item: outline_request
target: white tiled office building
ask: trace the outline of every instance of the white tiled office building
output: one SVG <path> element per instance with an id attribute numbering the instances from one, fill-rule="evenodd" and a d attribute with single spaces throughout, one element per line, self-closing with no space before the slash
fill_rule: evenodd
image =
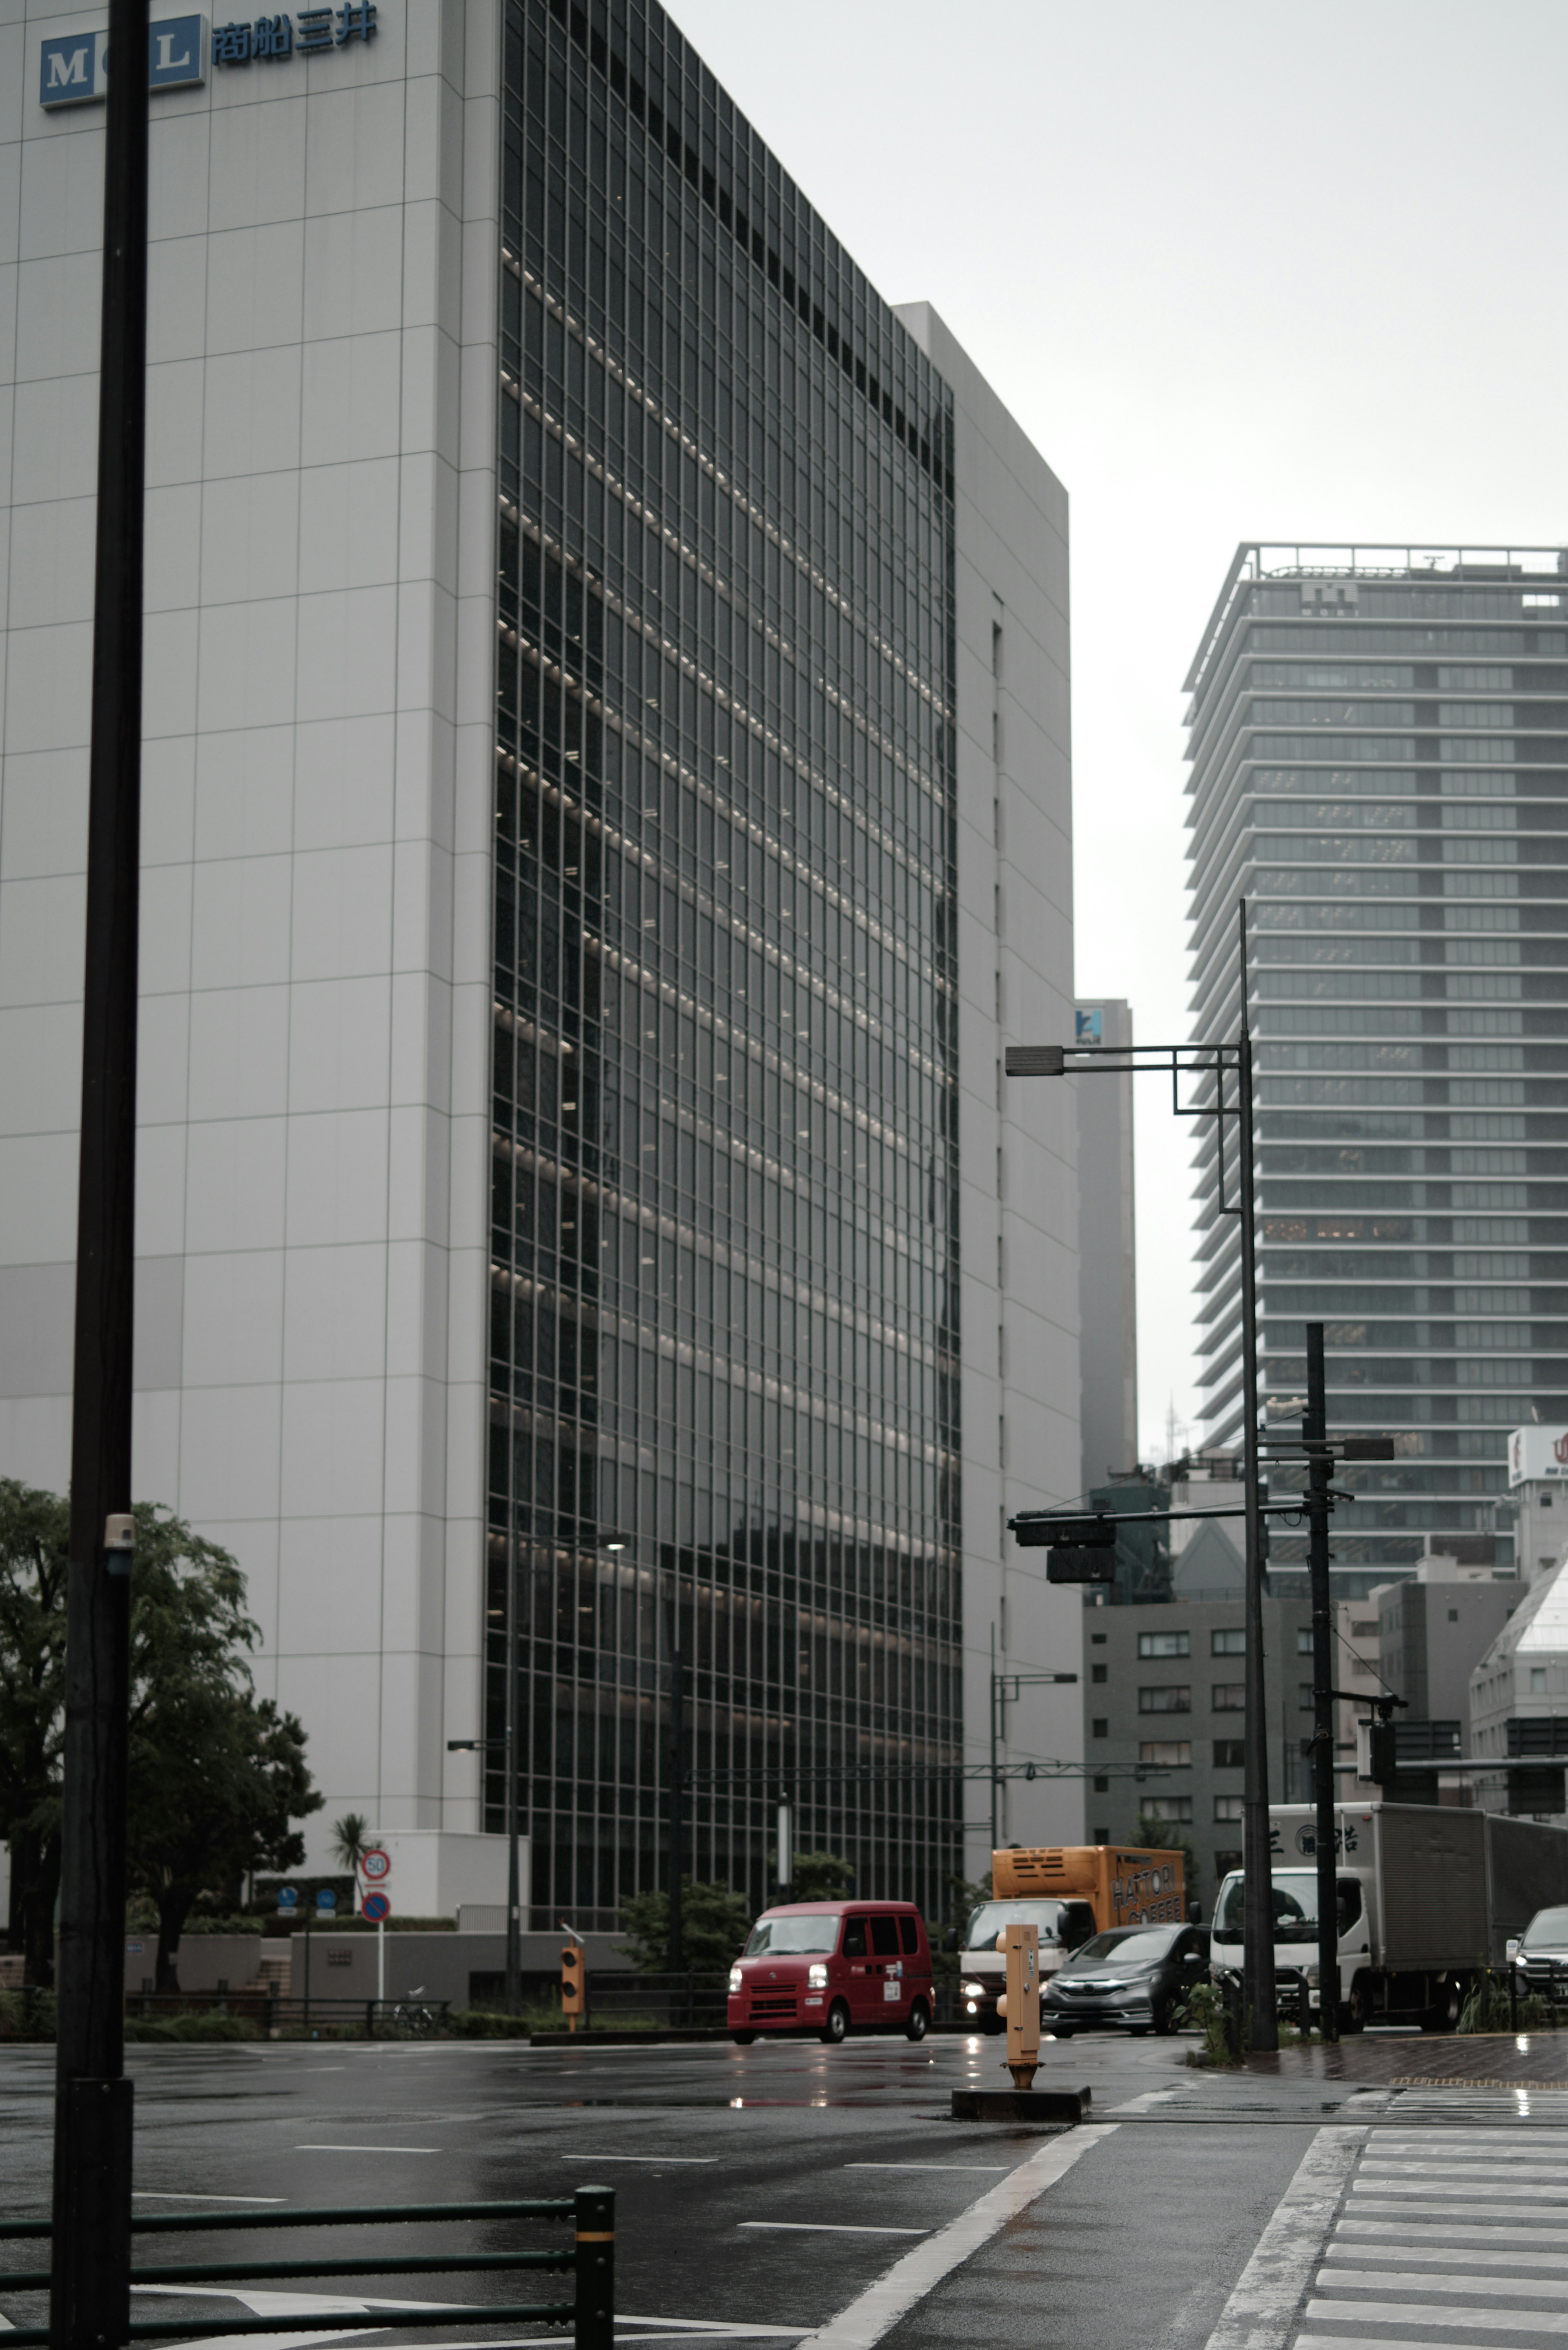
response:
<path id="1" fill-rule="evenodd" d="M 152 96 L 136 1485 L 238 1555 L 264 1636 L 259 1685 L 302 1715 L 326 1799 L 312 1854 L 325 1857 L 326 1823 L 352 1807 L 384 1829 L 438 1831 L 422 1898 L 499 1891 L 456 1841 L 497 1825 L 478 1761 L 447 1741 L 482 1734 L 491 1443 L 499 417 L 503 408 L 504 12 L 492 0 L 381 0 L 374 35 L 302 53 L 208 65 L 199 85 Z M 1075 1207 L 1071 1088 L 1002 1089 L 1002 1038 L 1072 1038 L 1065 495 L 933 312 L 900 314 L 951 393 L 954 421 L 965 1753 L 983 1753 L 991 1632 L 1012 1668 L 1076 1664 L 1078 1608 L 1012 1558 L 1003 1517 L 1078 1486 Z M 90 12 L 36 9 L 0 26 L 0 1473 L 63 1489 L 67 1472 L 97 378 L 102 109 L 41 103 L 44 43 L 103 22 Z M 1012 1836 L 1075 1834 L 1082 1797 L 1072 1783 L 1015 1790 Z M 1017 1752 L 1080 1751 L 1073 1693 L 1009 1722 Z M 528 0 L 528 38 L 566 44 L 567 12 Z M 655 10 L 633 13 L 673 56 L 680 36 Z"/>

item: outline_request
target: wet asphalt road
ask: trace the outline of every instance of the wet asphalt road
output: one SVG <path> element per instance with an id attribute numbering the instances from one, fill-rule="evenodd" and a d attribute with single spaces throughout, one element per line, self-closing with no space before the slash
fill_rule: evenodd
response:
<path id="1" fill-rule="evenodd" d="M 612 2184 L 618 2194 L 618 2310 L 627 2341 L 670 2331 L 768 2328 L 784 2344 L 839 2313 L 898 2259 L 1042 2148 L 1039 2133 L 951 2122 L 948 2095 L 956 2085 L 1005 2085 L 999 2041 L 938 2037 L 915 2049 L 900 2040 L 643 2048 L 539 2048 L 505 2043 L 287 2043 L 134 2049 L 138 2211 L 273 2209 L 468 2199 L 565 2194 L 580 2183 Z M 887 2339 L 904 2350 L 929 2344 L 1201 2345 L 1317 2125 L 1358 2094 L 1350 2085 L 1221 2079 L 1184 2069 L 1185 2043 L 1104 2035 L 1046 2047 L 1040 2083 L 1092 2086 L 1095 2118 L 1120 2124 L 992 2243 L 925 2297 Z M 18 2218 L 47 2210 L 53 2051 L 0 2053 L 0 2209 Z M 234 2258 L 475 2248 L 516 2241 L 494 2222 L 161 2241 L 159 2257 Z M 504 2272 L 378 2278 L 373 2269 L 360 2281 L 325 2280 L 319 2292 L 474 2303 L 473 2342 L 531 2339 L 537 2328 L 485 2326 L 482 2305 L 535 2294 Z M 306 2298 L 296 2343 L 326 2337 L 331 2315 Z M 40 2303 L 0 2292 L 0 2309 L 15 2324 L 38 2321 Z M 413 2313 L 369 2344 L 434 2338 Z M 240 2314 L 216 2295 L 181 2306 L 180 2315 Z M 2 2247 L 12 2271 L 35 2262 L 36 2249 Z M 173 2301 L 146 2297 L 137 2314 L 174 2314 Z"/>

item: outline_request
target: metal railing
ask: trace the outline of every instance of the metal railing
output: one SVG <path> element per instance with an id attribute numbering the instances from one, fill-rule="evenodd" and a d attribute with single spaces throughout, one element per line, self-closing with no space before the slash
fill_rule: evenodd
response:
<path id="1" fill-rule="evenodd" d="M 588 1970 L 586 1986 L 587 2022 L 612 2027 L 621 2020 L 629 2025 L 643 2022 L 660 2028 L 722 2028 L 727 2022 L 728 1971 L 705 1973 L 644 1973 L 625 1970 Z"/>
<path id="2" fill-rule="evenodd" d="M 132 2287 L 256 2284 L 285 2279 L 400 2275 L 460 2271 L 549 2270 L 572 2273 L 571 2299 L 531 2304 L 478 2303 L 329 2312 L 324 2317 L 331 2331 L 526 2323 L 570 2325 L 576 2350 L 613 2350 L 615 2195 L 609 2189 L 586 2187 L 563 2199 L 315 2209 L 300 2208 L 264 2213 L 130 2217 L 132 2238 L 265 2229 L 528 2219 L 569 2223 L 574 2241 L 562 2248 L 458 2254 L 358 2254 L 347 2258 L 302 2257 L 273 2262 L 157 2262 L 131 2268 Z M 306 2322 L 297 2311 L 289 2315 L 130 2320 L 125 2329 L 130 2342 L 300 2331 Z M 48 2292 L 51 2273 L 42 2271 L 0 2273 L 0 2293 Z M 0 2238 L 47 2240 L 54 2233 L 51 2220 L 0 2220 Z M 47 2325 L 5 2328 L 6 2350 L 52 2344 L 52 2330 Z"/>
<path id="3" fill-rule="evenodd" d="M 241 1990 L 163 1993 L 127 1992 L 124 2013 L 130 2018 L 148 2019 L 188 2013 L 224 2013 L 257 2021 L 268 2037 L 286 2025 L 358 2025 L 366 2037 L 373 2037 L 379 2026 L 414 2035 L 445 2022 L 452 2001 L 415 1995 L 379 2000 L 341 1996 L 293 1995 L 248 1986 Z"/>

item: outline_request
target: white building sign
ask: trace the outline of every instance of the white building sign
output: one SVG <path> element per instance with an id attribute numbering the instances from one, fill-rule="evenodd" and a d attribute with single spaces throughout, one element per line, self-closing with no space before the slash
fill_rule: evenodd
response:
<path id="1" fill-rule="evenodd" d="M 1533 1481 L 1568 1479 L 1568 1428 L 1533 1425 L 1513 1430 L 1509 1441 L 1509 1482 L 1511 1488 Z"/>

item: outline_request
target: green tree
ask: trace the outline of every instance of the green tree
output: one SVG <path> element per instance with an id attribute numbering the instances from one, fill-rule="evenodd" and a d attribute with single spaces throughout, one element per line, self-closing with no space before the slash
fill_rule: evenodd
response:
<path id="1" fill-rule="evenodd" d="M 305 1733 L 297 1719 L 255 1696 L 246 1659 L 260 1633 L 244 1611 L 245 1581 L 234 1557 L 155 1506 L 139 1505 L 132 1590 L 128 1835 L 129 1883 L 152 1898 L 160 1915 L 156 1989 L 176 1990 L 175 1952 L 185 1920 L 201 1894 L 224 1895 L 237 1907 L 242 1878 L 254 1869 L 281 1870 L 302 1865 L 306 1848 L 291 1822 L 321 1806 L 304 1760 Z"/>
<path id="2" fill-rule="evenodd" d="M 297 1866 L 305 1853 L 291 1822 L 320 1805 L 305 1764 L 303 1727 L 269 1700 L 256 1700 L 246 1659 L 260 1633 L 244 1611 L 244 1583 L 235 1560 L 165 1511 L 139 1504 L 132 1581 L 127 1815 L 129 1893 L 150 1897 L 159 1914 L 158 1989 L 174 1988 L 173 1951 L 186 1918 L 202 1893 L 237 1900 L 241 1877 L 251 1868 Z M 23 1942 L 28 1980 L 45 1985 L 53 1978 L 53 1916 L 57 1888 L 68 1510 L 61 1498 L 0 1480 L 0 1824 L 13 1852 L 11 1935 Z"/>
<path id="3" fill-rule="evenodd" d="M 727 1970 L 745 1943 L 753 1917 L 748 1897 L 719 1883 L 701 1882 L 682 1877 L 682 1939 L 684 1968 L 691 1973 Z M 662 1973 L 669 1971 L 670 1916 L 668 1892 L 652 1890 L 632 1895 L 621 1907 L 621 1924 L 628 1940 L 620 1948 L 642 1972 Z"/>
<path id="4" fill-rule="evenodd" d="M 332 1856 L 352 1874 L 358 1894 L 359 1865 L 369 1846 L 369 1824 L 368 1816 L 351 1811 L 332 1824 L 330 1852 Z"/>
<path id="5" fill-rule="evenodd" d="M 792 1901 L 804 1902 L 837 1899 L 848 1895 L 856 1873 L 851 1862 L 828 1851 L 797 1853 L 794 1856 L 790 1897 Z"/>
<path id="6" fill-rule="evenodd" d="M 53 1915 L 60 1879 L 57 1832 L 63 1706 L 68 1506 L 61 1498 L 7 1479 L 0 1482 L 0 1836 L 9 1845 L 11 1866 L 8 1935 L 12 1947 L 23 1950 L 26 1981 L 43 1986 L 53 1981 Z"/>
<path id="7" fill-rule="evenodd" d="M 1141 1846 L 1147 1849 L 1177 1851 L 1183 1856 L 1186 1895 L 1189 1899 L 1196 1898 L 1198 1867 L 1195 1850 L 1191 1838 L 1168 1822 L 1140 1814 L 1138 1832 Z"/>

